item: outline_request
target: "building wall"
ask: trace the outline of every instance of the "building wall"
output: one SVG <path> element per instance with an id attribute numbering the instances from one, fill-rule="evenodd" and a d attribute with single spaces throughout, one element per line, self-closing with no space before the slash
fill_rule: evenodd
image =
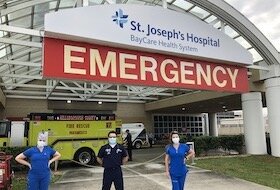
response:
<path id="1" fill-rule="evenodd" d="M 76 104 L 68 105 L 70 104 L 61 105 L 66 101 L 56 102 L 58 103 L 49 102 L 46 100 L 17 99 L 16 99 L 7 99 L 6 108 L 2 110 L 0 108 L 0 120 L 9 117 L 18 118 L 22 118 L 27 117 L 28 114 L 33 112 L 46 113 L 51 113 L 55 112 L 64 113 L 112 113 L 116 114 L 116 119 L 121 119 L 123 123 L 128 123 L 139 122 L 143 122 L 148 131 L 151 131 L 152 124 L 151 117 L 151 113 L 145 112 L 144 108 L 144 104 L 134 103 L 117 103 L 116 106 L 112 105 L 106 106 L 106 103 L 103 104 L 103 108 L 99 106 L 94 106 L 97 102 L 88 102 L 86 106 L 84 103 L 86 102 L 76 102 Z M 90 104 L 94 104 L 91 107 Z"/>
<path id="2" fill-rule="evenodd" d="M 235 117 L 237 118 L 226 119 L 222 119 L 221 118 L 220 123 L 218 126 L 218 134 L 221 135 L 235 135 L 244 134 L 244 130 L 243 117 Z M 265 124 L 264 122 L 265 132 L 267 133 L 271 132 L 270 131 L 268 123 L 268 119 L 269 118 L 265 117 L 264 118 Z"/>
<path id="3" fill-rule="evenodd" d="M 4 108 L 0 106 L 0 120 L 3 120 L 5 117 L 5 109 Z"/>
<path id="4" fill-rule="evenodd" d="M 132 103 L 118 103 L 117 105 L 117 109 L 115 112 L 117 118 L 122 120 L 123 123 L 132 123 L 139 122 L 144 123 L 145 127 L 146 127 L 147 131 L 151 131 L 152 123 L 151 118 L 152 120 L 151 114 L 147 112 L 145 112 L 144 106 L 146 105 L 142 104 Z"/>
<path id="5" fill-rule="evenodd" d="M 244 129 L 243 125 L 241 126 L 236 126 L 220 127 L 218 129 L 218 133 L 219 137 L 221 135 L 237 135 L 244 134 Z"/>
<path id="6" fill-rule="evenodd" d="M 40 100 L 22 99 L 6 99 L 6 108 L 2 111 L 4 112 L 3 114 L 4 118 L 11 117 L 27 117 L 27 114 L 33 112 L 47 113 L 52 112 L 52 110 L 48 110 L 47 105 L 47 101 L 45 100 Z"/>
<path id="7" fill-rule="evenodd" d="M 1 88 L 0 89 L 0 108 L 4 108 L 6 105 L 6 98 Z"/>

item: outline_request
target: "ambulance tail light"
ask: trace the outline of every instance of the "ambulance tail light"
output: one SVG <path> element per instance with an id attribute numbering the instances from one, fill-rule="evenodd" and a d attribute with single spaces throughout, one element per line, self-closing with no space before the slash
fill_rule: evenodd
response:
<path id="1" fill-rule="evenodd" d="M 0 184 L 3 184 L 4 177 L 5 169 L 1 168 L 0 169 Z"/>

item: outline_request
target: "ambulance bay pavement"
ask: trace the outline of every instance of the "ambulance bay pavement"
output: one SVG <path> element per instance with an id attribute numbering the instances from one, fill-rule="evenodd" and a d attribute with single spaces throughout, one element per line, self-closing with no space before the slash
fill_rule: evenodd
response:
<path id="1" fill-rule="evenodd" d="M 123 167 L 125 190 L 170 190 L 171 188 L 170 180 L 165 175 L 164 171 L 163 154 L 164 148 L 145 148 L 147 149 L 133 150 L 133 162 L 130 162 Z M 186 181 L 185 189 L 196 190 L 274 190 L 271 188 L 267 187 L 243 180 L 216 174 L 210 171 L 194 167 L 191 167 Z M 51 185 L 50 190 L 101 190 L 102 182 L 103 168 L 99 167 L 85 168 L 87 167 L 78 167 L 76 166 L 72 168 L 67 167 L 59 168 L 59 172 L 63 172 L 63 175 L 59 181 Z M 113 184 L 111 190 L 115 190 Z"/>

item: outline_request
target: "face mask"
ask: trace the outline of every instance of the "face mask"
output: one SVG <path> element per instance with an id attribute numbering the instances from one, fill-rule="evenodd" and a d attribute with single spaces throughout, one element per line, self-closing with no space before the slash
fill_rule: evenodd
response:
<path id="1" fill-rule="evenodd" d="M 37 144 L 38 147 L 41 148 L 47 145 L 46 144 L 44 141 L 38 141 Z"/>
<path id="2" fill-rule="evenodd" d="M 175 144 L 179 144 L 180 139 L 178 138 L 180 137 L 174 137 L 176 138 L 172 138 L 172 142 Z"/>
<path id="3" fill-rule="evenodd" d="M 118 139 L 114 138 L 108 138 L 109 144 L 111 145 L 115 145 L 116 144 L 116 140 Z"/>

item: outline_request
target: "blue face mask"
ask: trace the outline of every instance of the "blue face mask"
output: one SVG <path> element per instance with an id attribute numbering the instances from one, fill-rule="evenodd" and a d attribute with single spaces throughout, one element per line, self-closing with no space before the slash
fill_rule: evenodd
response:
<path id="1" fill-rule="evenodd" d="M 108 140 L 110 145 L 115 145 L 116 144 L 116 140 L 118 139 L 114 138 L 110 138 L 109 136 Z"/>

